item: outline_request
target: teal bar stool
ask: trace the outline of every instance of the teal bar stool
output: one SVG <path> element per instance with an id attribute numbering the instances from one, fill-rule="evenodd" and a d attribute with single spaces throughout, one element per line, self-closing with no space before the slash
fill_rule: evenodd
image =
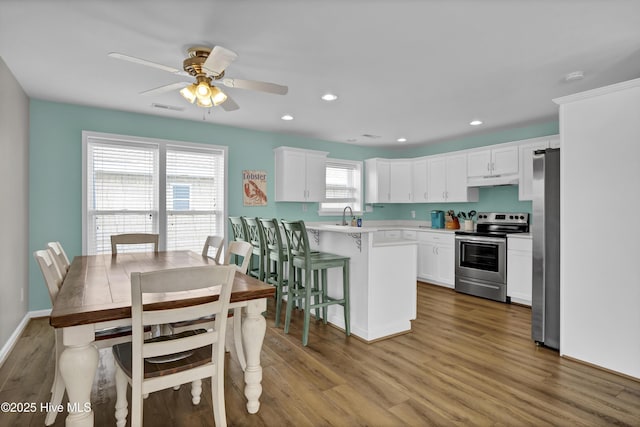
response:
<path id="1" fill-rule="evenodd" d="M 247 240 L 253 247 L 253 255 L 249 272 L 252 277 L 255 277 L 259 280 L 264 281 L 265 277 L 265 268 L 266 248 L 262 229 L 259 223 L 258 218 L 242 217 L 242 221 L 244 221 Z M 255 262 L 257 258 L 257 263 Z"/>
<path id="2" fill-rule="evenodd" d="M 323 252 L 311 252 L 307 232 L 303 221 L 282 221 L 287 241 L 289 265 L 289 278 L 294 277 L 294 270 L 304 270 L 304 274 L 300 274 L 294 284 L 289 282 L 284 332 L 288 333 L 293 306 L 301 302 L 304 310 L 304 321 L 302 341 L 304 347 L 308 344 L 309 327 L 311 310 L 314 309 L 317 319 L 321 307 L 323 323 L 327 324 L 327 306 L 332 305 L 339 305 L 343 306 L 346 336 L 350 336 L 349 282 L 349 257 Z M 342 267 L 343 297 L 339 298 L 330 297 L 327 293 L 327 268 Z M 322 273 L 320 282 L 318 282 L 318 272 Z M 314 302 L 310 302 L 313 296 Z"/>
<path id="3" fill-rule="evenodd" d="M 246 229 L 246 225 L 241 217 L 228 217 L 229 222 L 231 227 L 232 235 L 232 240 L 239 241 L 248 241 L 248 232 Z M 238 263 L 236 255 L 232 255 L 234 260 L 224 260 L 228 263 L 232 263 L 236 264 Z M 251 267 L 249 265 L 249 270 Z"/>
<path id="4" fill-rule="evenodd" d="M 275 296 L 276 300 L 275 325 L 277 328 L 280 324 L 283 296 L 288 294 L 288 286 L 289 282 L 285 275 L 285 264 L 288 260 L 288 254 L 287 249 L 283 243 L 279 224 L 275 218 L 271 219 L 261 219 L 258 220 L 262 231 L 266 251 L 265 268 L 265 282 L 271 284 L 276 288 L 276 292 Z"/>

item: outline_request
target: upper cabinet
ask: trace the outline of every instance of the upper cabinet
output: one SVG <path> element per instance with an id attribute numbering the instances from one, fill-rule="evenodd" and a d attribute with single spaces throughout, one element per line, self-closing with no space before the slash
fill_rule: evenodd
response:
<path id="1" fill-rule="evenodd" d="M 430 157 L 428 161 L 428 202 L 469 202 L 478 200 L 478 190 L 467 186 L 467 154 L 463 154 L 441 155 Z"/>
<path id="2" fill-rule="evenodd" d="M 537 138 L 523 141 L 519 144 L 519 157 L 520 161 L 519 174 L 519 200 L 533 200 L 534 196 L 533 187 L 533 153 L 537 150 L 549 148 L 559 148 L 559 143 L 560 139 L 558 135 L 554 135 L 556 136 Z"/>
<path id="3" fill-rule="evenodd" d="M 467 173 L 469 185 L 515 184 L 518 178 L 519 162 L 518 163 L 519 153 L 518 146 L 511 144 L 503 144 L 486 149 L 480 149 L 468 151 Z"/>
<path id="4" fill-rule="evenodd" d="M 412 194 L 413 202 L 418 203 L 423 203 L 428 202 L 428 157 L 419 158 L 413 159 L 412 166 Z"/>
<path id="5" fill-rule="evenodd" d="M 278 147 L 274 149 L 275 155 L 275 202 L 320 202 L 325 199 L 326 167 L 326 158 L 329 153 L 288 147 Z"/>
<path id="6" fill-rule="evenodd" d="M 375 158 L 365 160 L 366 191 L 365 198 L 366 203 L 408 203 L 412 201 L 412 160 L 398 159 L 387 159 Z"/>

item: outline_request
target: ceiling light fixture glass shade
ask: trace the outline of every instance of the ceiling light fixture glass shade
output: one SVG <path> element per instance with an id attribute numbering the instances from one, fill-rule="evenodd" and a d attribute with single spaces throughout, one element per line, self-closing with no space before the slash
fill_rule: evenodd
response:
<path id="1" fill-rule="evenodd" d="M 211 99 L 213 103 L 213 105 L 217 106 L 226 101 L 227 97 L 228 96 L 221 91 L 221 90 L 214 86 L 211 86 Z"/>
<path id="2" fill-rule="evenodd" d="M 198 97 L 197 100 L 196 104 L 200 107 L 203 107 L 208 108 L 213 106 L 213 103 L 210 97 Z"/>
<path id="3" fill-rule="evenodd" d="M 197 86 L 197 89 L 196 93 L 198 97 L 198 98 L 211 97 L 211 88 L 208 83 L 207 81 L 200 81 Z"/>
<path id="4" fill-rule="evenodd" d="M 180 90 L 180 94 L 188 101 L 193 104 L 195 102 L 196 98 L 196 84 L 192 84 L 187 86 Z"/>

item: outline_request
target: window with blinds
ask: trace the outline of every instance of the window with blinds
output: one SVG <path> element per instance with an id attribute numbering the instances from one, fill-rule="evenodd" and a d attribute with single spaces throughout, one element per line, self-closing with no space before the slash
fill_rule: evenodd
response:
<path id="1" fill-rule="evenodd" d="M 83 199 L 83 253 L 91 255 L 111 252 L 110 235 L 125 233 L 160 233 L 160 250 L 201 250 L 207 235 L 224 234 L 225 192 L 225 166 L 226 148 L 220 147 L 83 132 L 83 181 L 85 189 Z"/>
<path id="2" fill-rule="evenodd" d="M 320 214 L 341 214 L 346 206 L 350 206 L 354 212 L 362 212 L 362 162 L 334 159 L 327 159 L 326 166 L 326 187 L 325 202 L 320 204 Z"/>

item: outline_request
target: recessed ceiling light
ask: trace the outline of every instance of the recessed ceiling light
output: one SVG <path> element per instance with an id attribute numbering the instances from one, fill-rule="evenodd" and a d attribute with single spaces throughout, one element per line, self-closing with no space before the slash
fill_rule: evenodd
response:
<path id="1" fill-rule="evenodd" d="M 407 138 L 401 137 L 402 138 L 398 138 L 397 141 L 398 142 L 406 142 L 407 140 Z"/>
<path id="2" fill-rule="evenodd" d="M 479 120 L 474 120 L 469 123 L 472 126 L 477 126 L 482 124 L 483 122 Z"/>
<path id="3" fill-rule="evenodd" d="M 327 93 L 323 95 L 322 95 L 321 99 L 325 101 L 334 101 L 339 97 L 336 95 L 331 93 Z"/>
<path id="4" fill-rule="evenodd" d="M 584 72 L 582 71 L 575 71 L 565 75 L 565 81 L 568 82 L 584 79 Z"/>
<path id="5" fill-rule="evenodd" d="M 286 114 L 282 116 L 281 119 L 285 121 L 290 121 L 294 119 L 294 117 L 293 116 L 289 114 Z"/>

